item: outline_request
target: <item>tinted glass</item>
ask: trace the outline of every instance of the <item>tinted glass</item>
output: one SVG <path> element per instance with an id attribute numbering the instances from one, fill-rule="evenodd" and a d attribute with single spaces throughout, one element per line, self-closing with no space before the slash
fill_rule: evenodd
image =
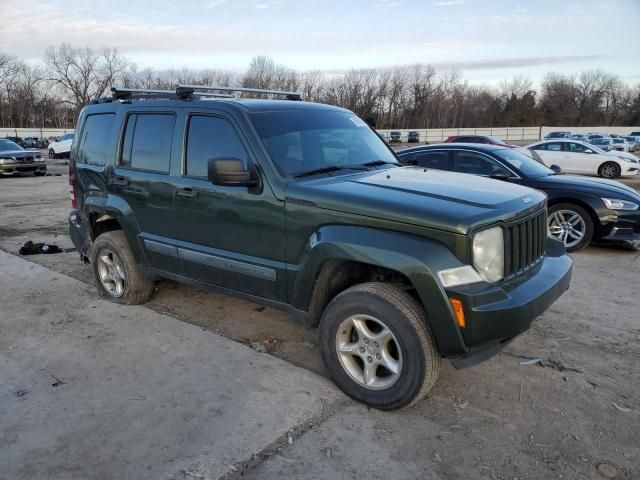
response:
<path id="1" fill-rule="evenodd" d="M 562 151 L 562 144 L 558 142 L 552 142 L 546 144 L 547 146 L 546 150 L 553 151 Z"/>
<path id="2" fill-rule="evenodd" d="M 247 154 L 241 141 L 232 125 L 224 119 L 214 117 L 198 116 L 192 116 L 189 123 L 186 158 L 186 175 L 207 178 L 208 160 L 219 158 L 233 158 L 240 159 L 247 167 Z"/>
<path id="3" fill-rule="evenodd" d="M 81 163 L 96 165 L 105 165 L 109 155 L 113 155 L 110 142 L 111 137 L 116 118 L 115 114 L 96 114 L 87 117 L 81 139 L 78 160 Z"/>
<path id="4" fill-rule="evenodd" d="M 173 131 L 175 122 L 174 114 L 138 114 L 128 117 L 125 139 L 121 161 L 122 166 L 145 170 L 168 173 L 170 162 Z"/>
<path id="5" fill-rule="evenodd" d="M 19 151 L 24 149 L 17 144 L 12 141 L 5 140 L 1 140 L 3 141 L 0 141 L 0 151 L 14 151 L 18 150 Z"/>
<path id="6" fill-rule="evenodd" d="M 455 138 L 451 142 L 458 143 L 477 143 L 476 137 L 462 136 Z"/>
<path id="7" fill-rule="evenodd" d="M 468 152 L 456 151 L 454 154 L 454 171 L 462 173 L 489 176 L 497 172 L 509 172 L 496 161 L 482 154 L 475 152 Z"/>
<path id="8" fill-rule="evenodd" d="M 324 167 L 341 167 L 346 168 L 378 160 L 398 164 L 394 155 L 376 133 L 360 118 L 350 113 L 324 110 L 299 110 L 297 111 L 279 111 L 252 113 L 251 119 L 269 155 L 280 173 L 287 176 L 291 176 Z"/>
<path id="9" fill-rule="evenodd" d="M 416 153 L 413 159 L 416 165 L 423 167 L 444 170 L 449 170 L 449 152 L 443 151 L 429 151 L 423 152 Z"/>
<path id="10" fill-rule="evenodd" d="M 524 176 L 531 177 L 540 177 L 554 174 L 554 172 L 542 163 L 530 157 L 519 150 L 505 148 L 493 152 L 499 157 L 511 166 L 520 171 Z"/>
<path id="11" fill-rule="evenodd" d="M 579 153 L 583 153 L 587 150 L 590 149 L 584 145 L 572 142 L 570 142 L 569 144 L 568 142 L 569 151 Z"/>

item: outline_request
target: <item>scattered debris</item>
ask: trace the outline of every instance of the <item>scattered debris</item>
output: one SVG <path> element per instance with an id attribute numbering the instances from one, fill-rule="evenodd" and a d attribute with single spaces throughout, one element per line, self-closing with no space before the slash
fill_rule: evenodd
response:
<path id="1" fill-rule="evenodd" d="M 605 477 L 609 479 L 614 479 L 617 475 L 617 469 L 613 466 L 609 464 L 605 463 L 600 463 L 597 467 L 598 472 Z"/>
<path id="2" fill-rule="evenodd" d="M 504 353 L 523 359 L 520 363 L 522 365 L 533 365 L 538 364 L 544 367 L 550 367 L 560 371 L 571 371 L 579 373 L 583 373 L 583 370 L 579 368 L 565 364 L 564 361 L 556 357 L 547 357 L 549 358 L 536 357 L 529 355 L 517 353 L 505 350 Z"/>
<path id="3" fill-rule="evenodd" d="M 287 441 L 290 446 L 293 442 L 293 435 L 291 431 L 287 432 Z"/>
<path id="4" fill-rule="evenodd" d="M 50 254 L 61 253 L 63 250 L 56 245 L 51 245 L 44 243 L 34 243 L 29 240 L 19 249 L 19 254 L 24 256 L 28 255 L 45 254 Z"/>
<path id="5" fill-rule="evenodd" d="M 17 391 L 13 393 L 19 398 L 23 397 L 30 392 L 27 391 L 29 390 L 17 390 Z"/>
<path id="6" fill-rule="evenodd" d="M 66 384 L 67 383 L 63 381 L 58 378 L 52 374 L 50 374 L 51 376 L 56 381 L 50 385 L 55 388 L 56 387 Z"/>
<path id="7" fill-rule="evenodd" d="M 293 464 L 297 462 L 296 461 L 292 459 L 287 458 L 280 455 L 274 455 L 273 459 L 274 458 L 289 464 Z"/>
<path id="8" fill-rule="evenodd" d="M 614 407 L 619 411 L 624 413 L 628 413 L 631 412 L 632 409 L 631 408 L 623 407 L 619 405 L 614 402 L 611 402 Z"/>
<path id="9" fill-rule="evenodd" d="M 469 402 L 465 400 L 466 401 L 462 402 L 459 397 L 457 400 L 457 403 L 454 403 L 454 408 L 458 411 L 464 410 L 469 404 Z"/>
<path id="10" fill-rule="evenodd" d="M 519 400 L 520 404 L 522 401 L 523 387 L 523 383 L 524 379 L 522 377 L 520 384 Z"/>
<path id="11" fill-rule="evenodd" d="M 259 353 L 267 353 L 268 351 L 267 347 L 261 343 L 259 342 L 252 342 L 251 345 L 252 348 Z"/>
<path id="12" fill-rule="evenodd" d="M 441 456 L 436 452 L 434 455 L 434 456 L 433 460 L 437 462 L 441 462 L 442 460 Z"/>
<path id="13" fill-rule="evenodd" d="M 332 452 L 330 448 L 327 448 L 324 453 L 325 453 L 326 456 L 330 458 L 332 454 Z"/>

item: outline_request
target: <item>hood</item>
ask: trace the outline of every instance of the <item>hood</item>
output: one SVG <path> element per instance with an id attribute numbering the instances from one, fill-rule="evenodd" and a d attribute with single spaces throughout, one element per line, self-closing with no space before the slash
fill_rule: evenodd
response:
<path id="1" fill-rule="evenodd" d="M 589 177 L 573 175 L 563 175 L 552 175 L 536 178 L 532 178 L 528 184 L 535 188 L 565 190 L 578 189 L 583 192 L 588 192 L 601 197 L 605 196 L 611 198 L 627 199 L 636 201 L 640 201 L 640 194 L 630 187 L 618 181 L 595 177 Z"/>
<path id="2" fill-rule="evenodd" d="M 34 158 L 41 157 L 40 151 L 17 150 L 11 151 L 0 151 L 0 158 Z"/>
<path id="3" fill-rule="evenodd" d="M 629 159 L 633 161 L 633 163 L 640 163 L 640 159 L 634 155 L 628 152 L 620 151 L 609 151 L 604 154 L 616 157 L 623 157 Z"/>
<path id="4" fill-rule="evenodd" d="M 437 170 L 428 170 L 418 167 L 399 167 L 369 172 L 292 182 L 286 188 L 286 200 L 296 199 L 311 202 L 321 208 L 432 228 L 464 234 L 480 226 L 502 220 L 508 221 L 540 208 L 547 197 L 543 192 L 501 181 L 476 176 Z"/>

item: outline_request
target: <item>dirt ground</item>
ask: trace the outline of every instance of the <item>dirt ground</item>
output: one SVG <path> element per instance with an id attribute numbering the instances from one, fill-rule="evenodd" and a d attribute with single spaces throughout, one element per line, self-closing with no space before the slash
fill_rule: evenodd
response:
<path id="1" fill-rule="evenodd" d="M 575 263 L 571 288 L 533 327 L 492 360 L 467 370 L 456 370 L 446 361 L 439 380 L 429 397 L 407 412 L 387 413 L 371 411 L 355 405 L 345 407 L 330 418 L 306 432 L 291 445 L 283 445 L 237 473 L 249 478 L 388 478 L 499 479 L 598 478 L 640 479 L 640 321 L 638 293 L 640 286 L 640 253 L 613 247 L 591 247 L 572 255 Z M 317 346 L 317 331 L 308 331 L 291 321 L 285 313 L 215 293 L 207 292 L 163 280 L 148 307 L 247 344 L 260 341 L 272 355 L 326 376 Z M 66 231 L 66 217 L 70 206 L 65 165 L 54 163 L 48 170 L 63 176 L 0 178 L 0 248 L 14 254 L 26 240 L 51 242 L 72 250 Z M 75 250 L 60 254 L 32 256 L 30 260 L 89 284 L 93 283 L 91 267 L 81 263 Z M 629 183 L 640 190 L 640 180 Z"/>

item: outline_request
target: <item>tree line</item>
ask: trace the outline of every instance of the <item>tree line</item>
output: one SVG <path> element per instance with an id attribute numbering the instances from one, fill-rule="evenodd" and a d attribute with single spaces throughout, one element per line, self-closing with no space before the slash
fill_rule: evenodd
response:
<path id="1" fill-rule="evenodd" d="M 130 88 L 173 89 L 177 83 L 246 87 L 301 91 L 305 100 L 336 105 L 353 111 L 379 128 L 447 128 L 539 126 L 619 126 L 640 124 L 640 85 L 626 85 L 617 75 L 596 69 L 568 75 L 552 72 L 546 75 L 536 89 L 529 78 L 517 76 L 493 86 L 470 84 L 459 71 L 437 72 L 432 66 L 420 64 L 387 68 L 351 70 L 341 75 L 329 75 L 319 71 L 299 72 L 264 56 L 254 56 L 245 72 L 216 69 L 193 70 L 188 68 L 164 70 L 141 69 L 114 48 L 93 49 L 62 45 L 47 48 L 42 62 L 32 65 L 15 56 L 0 53 L 0 127 L 72 128 L 82 106 L 92 99 L 108 95 L 110 87 L 116 85 Z"/>

